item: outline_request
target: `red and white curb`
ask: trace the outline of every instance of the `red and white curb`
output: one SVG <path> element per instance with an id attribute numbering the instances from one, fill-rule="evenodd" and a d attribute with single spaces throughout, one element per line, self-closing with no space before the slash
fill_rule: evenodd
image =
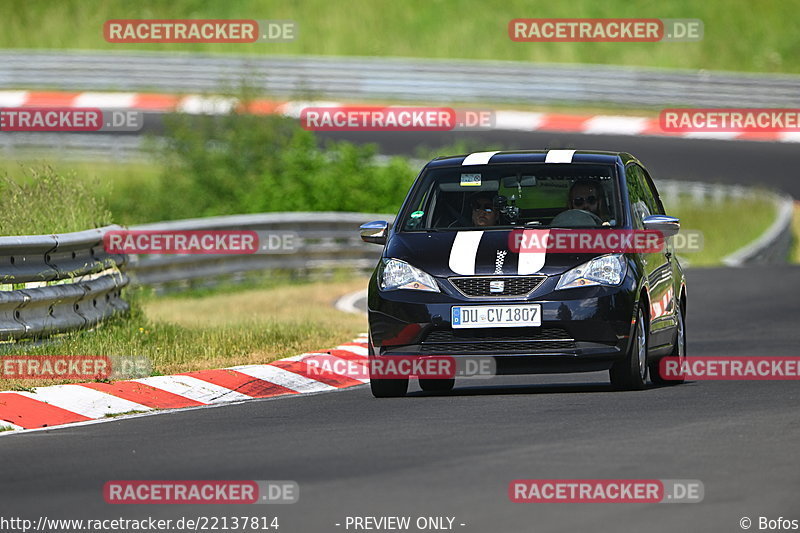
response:
<path id="1" fill-rule="evenodd" d="M 352 342 L 343 344 L 325 352 L 304 354 L 279 360 L 263 365 L 245 365 L 222 369 L 194 371 L 168 376 L 156 376 L 126 381 L 85 383 L 37 387 L 31 391 L 0 391 L 0 429 L 28 430 L 101 420 L 123 414 L 152 412 L 239 402 L 262 398 L 334 391 L 368 383 L 368 379 L 355 378 L 321 369 L 341 367 L 342 360 L 367 364 L 367 336 L 360 336 Z M 322 367 L 316 365 L 312 372 L 304 361 L 312 357 L 316 363 L 323 363 Z M 325 365 L 326 358 L 333 364 Z M 0 435 L 15 432 L 3 431 Z"/>
<path id="2" fill-rule="evenodd" d="M 544 131 L 589 134 L 648 136 L 727 140 L 748 140 L 782 142 L 800 142 L 800 132 L 665 132 L 661 130 L 658 118 L 608 115 L 585 115 L 505 110 L 496 110 L 494 130 L 515 131 Z M 145 112 L 182 112 L 192 114 L 224 114 L 239 106 L 239 101 L 234 98 L 217 96 L 134 93 L 5 90 L 0 92 L 0 107 L 90 107 L 108 109 L 127 109 Z M 324 101 L 278 101 L 259 99 L 249 103 L 247 111 L 253 114 L 278 114 L 298 118 L 303 108 L 310 107 L 335 107 L 359 104 Z"/>

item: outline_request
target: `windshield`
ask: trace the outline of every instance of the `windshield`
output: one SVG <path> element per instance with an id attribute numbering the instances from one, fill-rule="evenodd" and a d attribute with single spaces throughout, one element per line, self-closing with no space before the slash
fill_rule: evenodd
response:
<path id="1" fill-rule="evenodd" d="M 615 227 L 620 219 L 619 215 L 616 173 L 613 165 L 563 164 L 532 164 L 450 167 L 433 169 L 426 172 L 402 214 L 402 231 L 458 230 L 469 228 L 536 227 L 544 228 L 553 227 Z"/>

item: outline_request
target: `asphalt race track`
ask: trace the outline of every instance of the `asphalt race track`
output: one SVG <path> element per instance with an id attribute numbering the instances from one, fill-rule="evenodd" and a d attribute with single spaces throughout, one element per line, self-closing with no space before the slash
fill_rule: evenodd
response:
<path id="1" fill-rule="evenodd" d="M 626 151 L 640 159 L 656 179 L 686 180 L 748 185 L 760 185 L 784 191 L 800 199 L 800 180 L 797 175 L 800 164 L 800 148 L 797 143 L 780 143 L 644 136 L 616 135 L 590 135 L 574 133 L 499 131 L 477 132 L 357 132 L 317 133 L 320 137 L 364 143 L 376 143 L 381 154 L 418 154 L 421 146 L 433 148 L 464 142 L 474 151 L 525 149 L 568 149 Z"/>
<path id="2" fill-rule="evenodd" d="M 83 518 L 278 515 L 282 532 L 344 531 L 345 516 L 454 516 L 458 532 L 545 531 L 740 531 L 739 519 L 748 515 L 757 529 L 758 516 L 800 518 L 797 443 L 800 439 L 800 394 L 796 381 L 703 382 L 624 393 L 610 391 L 605 372 L 579 375 L 510 377 L 483 382 L 460 382 L 448 396 L 425 395 L 416 388 L 406 399 L 375 400 L 366 386 L 332 393 L 179 412 L 0 438 L 3 482 L 0 486 L 0 512 L 3 516 Z M 696 355 L 798 355 L 797 302 L 800 268 L 786 267 L 689 270 L 688 353 Z M 104 482 L 116 479 L 258 479 L 298 481 L 301 499 L 297 504 L 244 506 L 106 505 L 101 494 Z M 513 504 L 507 499 L 508 482 L 520 478 L 700 479 L 705 485 L 705 501 L 693 504 Z"/>

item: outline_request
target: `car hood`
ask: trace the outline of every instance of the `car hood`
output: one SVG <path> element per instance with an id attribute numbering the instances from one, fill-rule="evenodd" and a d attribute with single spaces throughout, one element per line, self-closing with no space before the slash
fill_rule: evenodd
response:
<path id="1" fill-rule="evenodd" d="M 518 253 L 511 244 L 512 230 L 493 230 L 489 231 L 471 230 L 465 231 L 412 232 L 399 233 L 392 236 L 385 249 L 384 256 L 402 260 L 434 276 L 443 277 L 458 275 L 525 275 L 536 274 L 555 275 L 560 274 L 601 254 L 587 254 L 540 252 L 526 252 Z"/>

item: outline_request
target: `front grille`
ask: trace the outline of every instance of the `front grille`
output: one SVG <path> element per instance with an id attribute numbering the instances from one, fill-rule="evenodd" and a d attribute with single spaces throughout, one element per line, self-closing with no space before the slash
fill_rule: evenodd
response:
<path id="1" fill-rule="evenodd" d="M 459 342 L 484 341 L 494 342 L 505 341 L 534 341 L 573 340 L 567 331 L 561 328 L 519 327 L 521 328 L 475 328 L 455 330 L 447 329 L 431 330 L 421 343 L 438 343 Z"/>
<path id="2" fill-rule="evenodd" d="M 461 293 L 468 297 L 505 297 L 524 296 L 529 294 L 545 280 L 546 276 L 486 276 L 482 277 L 477 276 L 473 277 L 452 277 L 448 279 Z M 491 292 L 491 282 L 502 282 L 504 288 L 499 292 Z"/>
<path id="3" fill-rule="evenodd" d="M 526 353 L 569 350 L 577 348 L 575 341 L 566 330 L 559 328 L 505 328 L 489 329 L 478 328 L 466 330 L 432 330 L 421 343 L 421 353 L 428 354 L 439 354 L 512 353 L 516 352 Z"/>
<path id="4" fill-rule="evenodd" d="M 575 349 L 576 345 L 574 341 L 530 341 L 528 342 L 484 342 L 462 343 L 445 343 L 423 344 L 421 347 L 421 353 L 426 354 L 472 354 L 481 353 L 490 354 L 513 353 L 530 353 L 568 350 Z"/>

